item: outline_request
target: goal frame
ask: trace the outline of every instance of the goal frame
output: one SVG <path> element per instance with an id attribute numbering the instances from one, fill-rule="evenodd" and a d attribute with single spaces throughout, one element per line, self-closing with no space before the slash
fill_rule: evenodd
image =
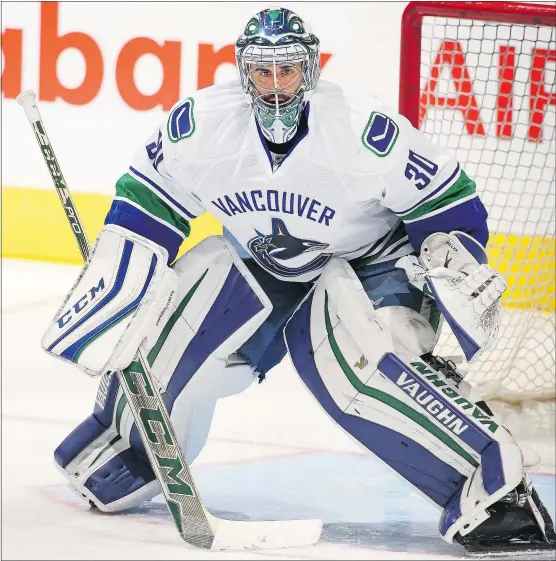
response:
<path id="1" fill-rule="evenodd" d="M 549 267 L 554 260 L 552 231 L 502 231 L 493 233 L 501 236 L 499 242 L 494 241 L 490 248 L 498 250 L 494 263 L 505 263 L 509 277 L 514 276 L 515 286 L 508 289 L 508 307 L 514 307 L 518 315 L 503 314 L 499 341 L 504 341 L 503 347 L 495 348 L 483 359 L 468 367 L 466 377 L 473 387 L 477 388 L 495 412 L 516 436 L 536 440 L 541 434 L 552 440 L 554 436 L 556 405 L 553 380 L 554 364 L 554 311 L 550 291 L 539 290 L 541 275 L 546 274 L 550 288 L 554 282 Z M 406 117 L 416 129 L 429 130 L 426 118 L 421 122 L 422 109 L 421 104 L 426 71 L 423 49 L 431 38 L 423 36 L 425 18 L 446 18 L 467 23 L 471 20 L 478 22 L 541 27 L 556 30 L 556 4 L 484 1 L 476 2 L 448 1 L 412 1 L 405 8 L 401 22 L 399 93 L 399 113 Z M 481 146 L 486 145 L 487 135 L 474 133 L 481 138 L 474 148 L 472 138 L 461 144 L 463 158 L 470 156 L 468 150 L 481 150 Z M 488 169 L 480 176 L 489 192 L 496 194 L 501 176 L 490 187 L 488 183 L 490 177 Z M 448 334 L 443 343 L 449 352 L 460 352 L 456 342 Z M 544 184 L 551 182 L 549 192 L 540 194 L 548 201 L 553 192 L 553 179 L 543 178 Z M 508 201 L 515 192 L 511 190 L 501 190 L 502 196 L 498 207 L 505 205 L 504 192 Z M 525 266 L 538 259 L 541 267 L 525 270 Z M 473 88 L 477 76 L 473 74 L 465 76 Z M 449 136 L 452 132 L 441 130 L 431 133 Z M 443 115 L 437 119 L 443 123 L 451 120 Z M 550 311 L 546 316 L 537 314 L 540 309 Z M 513 149 L 508 143 L 504 148 L 509 154 Z M 499 211 L 497 220 L 502 220 L 504 212 Z M 530 180 L 528 176 L 518 180 L 523 183 Z M 477 166 L 481 163 L 471 158 L 470 162 Z M 497 132 L 496 138 L 509 141 Z M 555 154 L 548 143 L 549 154 Z M 487 80 L 495 79 L 488 72 Z M 513 263 L 518 263 L 516 270 L 512 270 Z M 530 198 L 534 193 L 524 190 Z M 555 142 L 552 132 L 549 142 Z M 525 285 L 518 282 L 525 277 Z M 553 159 L 548 170 L 553 170 Z M 512 202 L 513 207 L 518 208 L 518 203 Z M 531 274 L 534 282 L 527 281 Z M 552 31 L 550 43 L 555 39 Z M 529 74 L 529 87 L 533 80 Z M 525 224 L 528 218 L 521 220 Z"/>
<path id="2" fill-rule="evenodd" d="M 513 2 L 479 1 L 475 2 L 451 1 L 413 1 L 408 4 L 403 13 L 401 27 L 400 62 L 399 97 L 399 112 L 409 120 L 415 128 L 419 129 L 420 92 L 421 42 L 423 17 L 440 17 L 505 23 L 539 25 L 554 27 L 556 23 L 556 5 Z"/>

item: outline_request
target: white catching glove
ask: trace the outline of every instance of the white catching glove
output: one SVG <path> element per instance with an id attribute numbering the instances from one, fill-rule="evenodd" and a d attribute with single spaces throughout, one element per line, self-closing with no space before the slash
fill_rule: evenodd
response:
<path id="1" fill-rule="evenodd" d="M 435 233 L 426 238 L 422 244 L 420 257 L 410 256 L 403 257 L 396 262 L 396 266 L 405 270 L 411 283 L 428 294 L 433 296 L 464 352 L 466 359 L 470 362 L 492 347 L 497 338 L 500 322 L 500 299 L 507 287 L 505 279 L 490 267 L 484 249 L 474 238 L 462 232 L 454 231 L 449 234 L 443 233 Z"/>
<path id="2" fill-rule="evenodd" d="M 168 254 L 164 248 L 120 226 L 109 225 L 103 228 L 96 241 L 91 256 L 42 339 L 42 347 L 52 355 L 75 364 L 89 375 L 96 376 L 107 370 L 116 370 L 124 368 L 132 362 L 136 352 L 144 341 L 147 350 L 154 345 L 167 320 L 174 311 L 177 292 L 177 275 L 167 264 Z"/>

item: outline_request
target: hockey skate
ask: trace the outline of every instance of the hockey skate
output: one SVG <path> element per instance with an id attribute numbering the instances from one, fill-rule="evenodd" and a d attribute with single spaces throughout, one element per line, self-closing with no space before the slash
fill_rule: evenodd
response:
<path id="1" fill-rule="evenodd" d="M 531 483 L 527 483 L 525 477 L 518 487 L 487 509 L 490 517 L 470 533 L 464 536 L 457 534 L 455 540 L 465 548 L 467 554 L 473 557 L 521 557 L 529 559 L 534 555 L 545 553 L 556 552 L 556 535 L 553 522 L 548 512 Z"/>
<path id="2" fill-rule="evenodd" d="M 487 509 L 490 517 L 470 533 L 464 536 L 456 533 L 455 540 L 463 546 L 470 557 L 531 557 L 532 555 L 556 551 L 556 535 L 553 522 L 549 514 L 532 485 L 524 478 L 518 487 Z M 459 388 L 464 380 L 452 361 L 427 353 L 421 357 L 435 369 L 441 372 Z M 494 414 L 483 400 L 476 402 L 487 414 Z"/>

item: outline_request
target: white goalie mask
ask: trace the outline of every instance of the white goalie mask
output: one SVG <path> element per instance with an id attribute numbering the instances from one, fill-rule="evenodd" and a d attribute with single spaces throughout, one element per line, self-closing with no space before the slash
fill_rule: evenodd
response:
<path id="1" fill-rule="evenodd" d="M 269 8 L 259 13 L 249 20 L 243 33 L 236 42 L 236 59 L 243 91 L 254 110 L 256 119 L 263 135 L 270 141 L 276 143 L 284 143 L 294 137 L 305 104 L 316 87 L 320 73 L 320 50 L 319 41 L 311 32 L 307 25 L 294 13 L 284 8 Z"/>

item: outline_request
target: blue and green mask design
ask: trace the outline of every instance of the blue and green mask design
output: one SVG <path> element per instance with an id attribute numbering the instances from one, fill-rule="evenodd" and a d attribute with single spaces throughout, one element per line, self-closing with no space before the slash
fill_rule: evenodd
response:
<path id="1" fill-rule="evenodd" d="M 320 75 L 320 43 L 309 27 L 296 13 L 284 8 L 269 8 L 258 13 L 249 20 L 236 43 L 236 58 L 244 94 L 254 109 L 257 121 L 264 136 L 269 140 L 276 143 L 286 142 L 294 136 L 305 104 L 315 89 Z M 284 75 L 293 75 L 291 82 L 284 83 Z"/>

